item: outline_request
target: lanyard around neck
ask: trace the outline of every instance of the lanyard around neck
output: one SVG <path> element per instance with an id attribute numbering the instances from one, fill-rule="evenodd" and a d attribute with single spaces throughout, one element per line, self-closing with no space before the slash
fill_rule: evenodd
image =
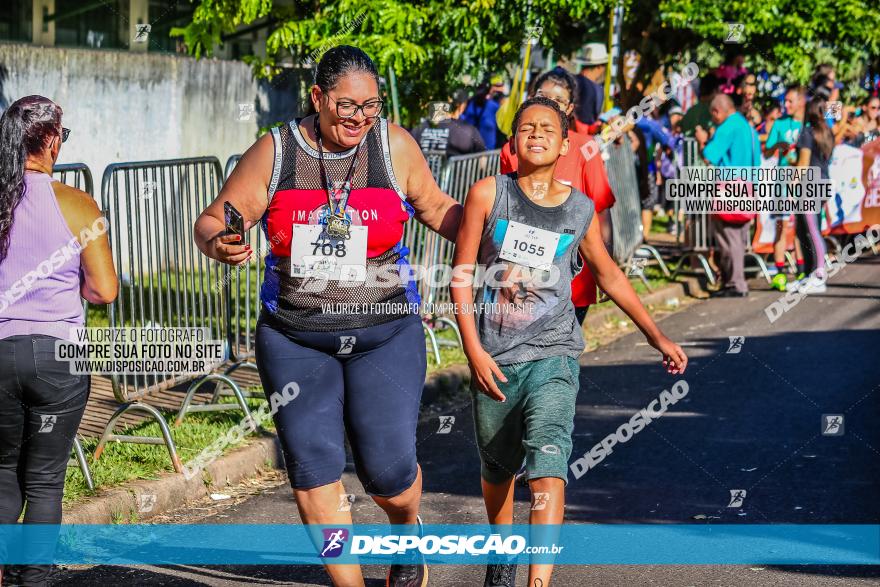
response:
<path id="1" fill-rule="evenodd" d="M 330 181 L 325 167 L 321 133 L 319 122 L 319 118 L 316 114 L 314 122 L 314 130 L 318 149 L 321 177 L 327 196 L 329 209 L 332 214 L 338 216 L 344 216 L 347 204 L 351 191 L 351 183 L 357 162 L 361 143 L 358 143 L 353 156 L 344 181 L 341 188 L 331 188 Z"/>

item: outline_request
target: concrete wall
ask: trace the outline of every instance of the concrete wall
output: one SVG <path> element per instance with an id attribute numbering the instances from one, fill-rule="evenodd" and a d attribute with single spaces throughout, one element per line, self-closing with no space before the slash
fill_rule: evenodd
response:
<path id="1" fill-rule="evenodd" d="M 213 60 L 198 61 L 184 57 L 145 53 L 64 48 L 49 48 L 20 44 L 0 44 L 0 111 L 19 97 L 31 94 L 45 95 L 64 108 L 63 124 L 73 132 L 62 148 L 59 162 L 85 162 L 91 168 L 98 192 L 103 171 L 108 163 L 212 155 L 224 162 L 230 155 L 243 152 L 253 143 L 260 127 L 297 116 L 303 96 L 302 72 L 295 71 L 271 84 L 253 81 L 249 65 L 240 62 Z M 240 120 L 241 104 L 253 104 L 253 111 L 248 120 Z"/>
<path id="2" fill-rule="evenodd" d="M 300 84 L 304 72 L 294 71 L 271 84 L 253 81 L 250 67 L 240 62 L 216 60 L 197 61 L 189 58 L 140 52 L 38 47 L 16 44 L 0 44 L 0 111 L 22 96 L 37 94 L 50 98 L 64 109 L 62 124 L 73 132 L 60 151 L 59 163 L 85 162 L 92 170 L 96 200 L 101 201 L 101 182 L 105 167 L 110 163 L 169 159 L 214 155 L 224 164 L 230 155 L 242 153 L 255 141 L 259 128 L 296 117 L 304 90 Z M 133 194 L 120 196 L 119 217 L 128 220 L 115 227 L 122 261 L 116 266 L 124 282 L 163 267 L 175 268 L 179 261 L 188 269 L 199 256 L 192 243 L 191 226 L 202 207 L 197 187 L 201 182 L 191 173 L 166 173 L 167 181 L 151 193 L 139 193 L 133 175 L 128 176 Z M 168 244 L 180 250 L 178 256 L 162 254 Z M 125 190 L 125 176 L 114 183 Z M 186 210 L 185 219 L 173 210 Z M 150 225 L 145 219 L 164 219 Z M 141 180 L 155 176 L 147 173 Z M 170 221 L 171 213 L 179 217 Z"/>

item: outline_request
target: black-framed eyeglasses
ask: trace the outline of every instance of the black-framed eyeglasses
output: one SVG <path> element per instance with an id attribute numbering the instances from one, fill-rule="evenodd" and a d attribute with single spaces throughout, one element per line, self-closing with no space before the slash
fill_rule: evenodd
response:
<path id="1" fill-rule="evenodd" d="M 359 110 L 363 114 L 365 118 L 374 118 L 380 115 L 384 105 L 384 101 L 380 99 L 369 101 L 363 104 L 358 104 L 348 101 L 339 102 L 334 99 L 328 94 L 327 96 L 328 100 L 332 100 L 336 105 L 336 113 L 339 118 L 346 119 L 353 118 Z"/>
<path id="2" fill-rule="evenodd" d="M 62 143 L 66 142 L 67 141 L 71 131 L 70 129 L 62 127 L 61 132 L 61 139 Z"/>

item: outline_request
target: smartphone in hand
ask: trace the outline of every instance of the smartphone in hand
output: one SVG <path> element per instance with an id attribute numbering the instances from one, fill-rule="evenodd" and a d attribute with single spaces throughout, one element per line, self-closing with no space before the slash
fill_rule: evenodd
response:
<path id="1" fill-rule="evenodd" d="M 238 234 L 241 238 L 241 244 L 244 244 L 245 238 L 244 219 L 240 212 L 230 203 L 227 200 L 224 204 L 224 207 L 226 230 L 228 234 Z"/>

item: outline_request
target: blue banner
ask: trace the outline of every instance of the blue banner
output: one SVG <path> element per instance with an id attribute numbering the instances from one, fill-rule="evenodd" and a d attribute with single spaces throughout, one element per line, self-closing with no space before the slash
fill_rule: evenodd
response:
<path id="1" fill-rule="evenodd" d="M 880 564 L 880 525 L 699 525 L 695 524 L 615 525 L 572 524 L 559 526 L 425 525 L 422 529 L 412 526 L 370 525 L 334 526 L 263 525 L 0 525 L 0 564 L 105 564 L 109 565 L 176 564 L 231 565 L 262 564 L 312 564 L 337 563 L 386 564 L 413 560 L 421 554 L 429 564 L 482 564 L 505 561 L 521 564 L 548 562 L 573 565 L 622 564 L 767 565 L 842 564 Z"/>

